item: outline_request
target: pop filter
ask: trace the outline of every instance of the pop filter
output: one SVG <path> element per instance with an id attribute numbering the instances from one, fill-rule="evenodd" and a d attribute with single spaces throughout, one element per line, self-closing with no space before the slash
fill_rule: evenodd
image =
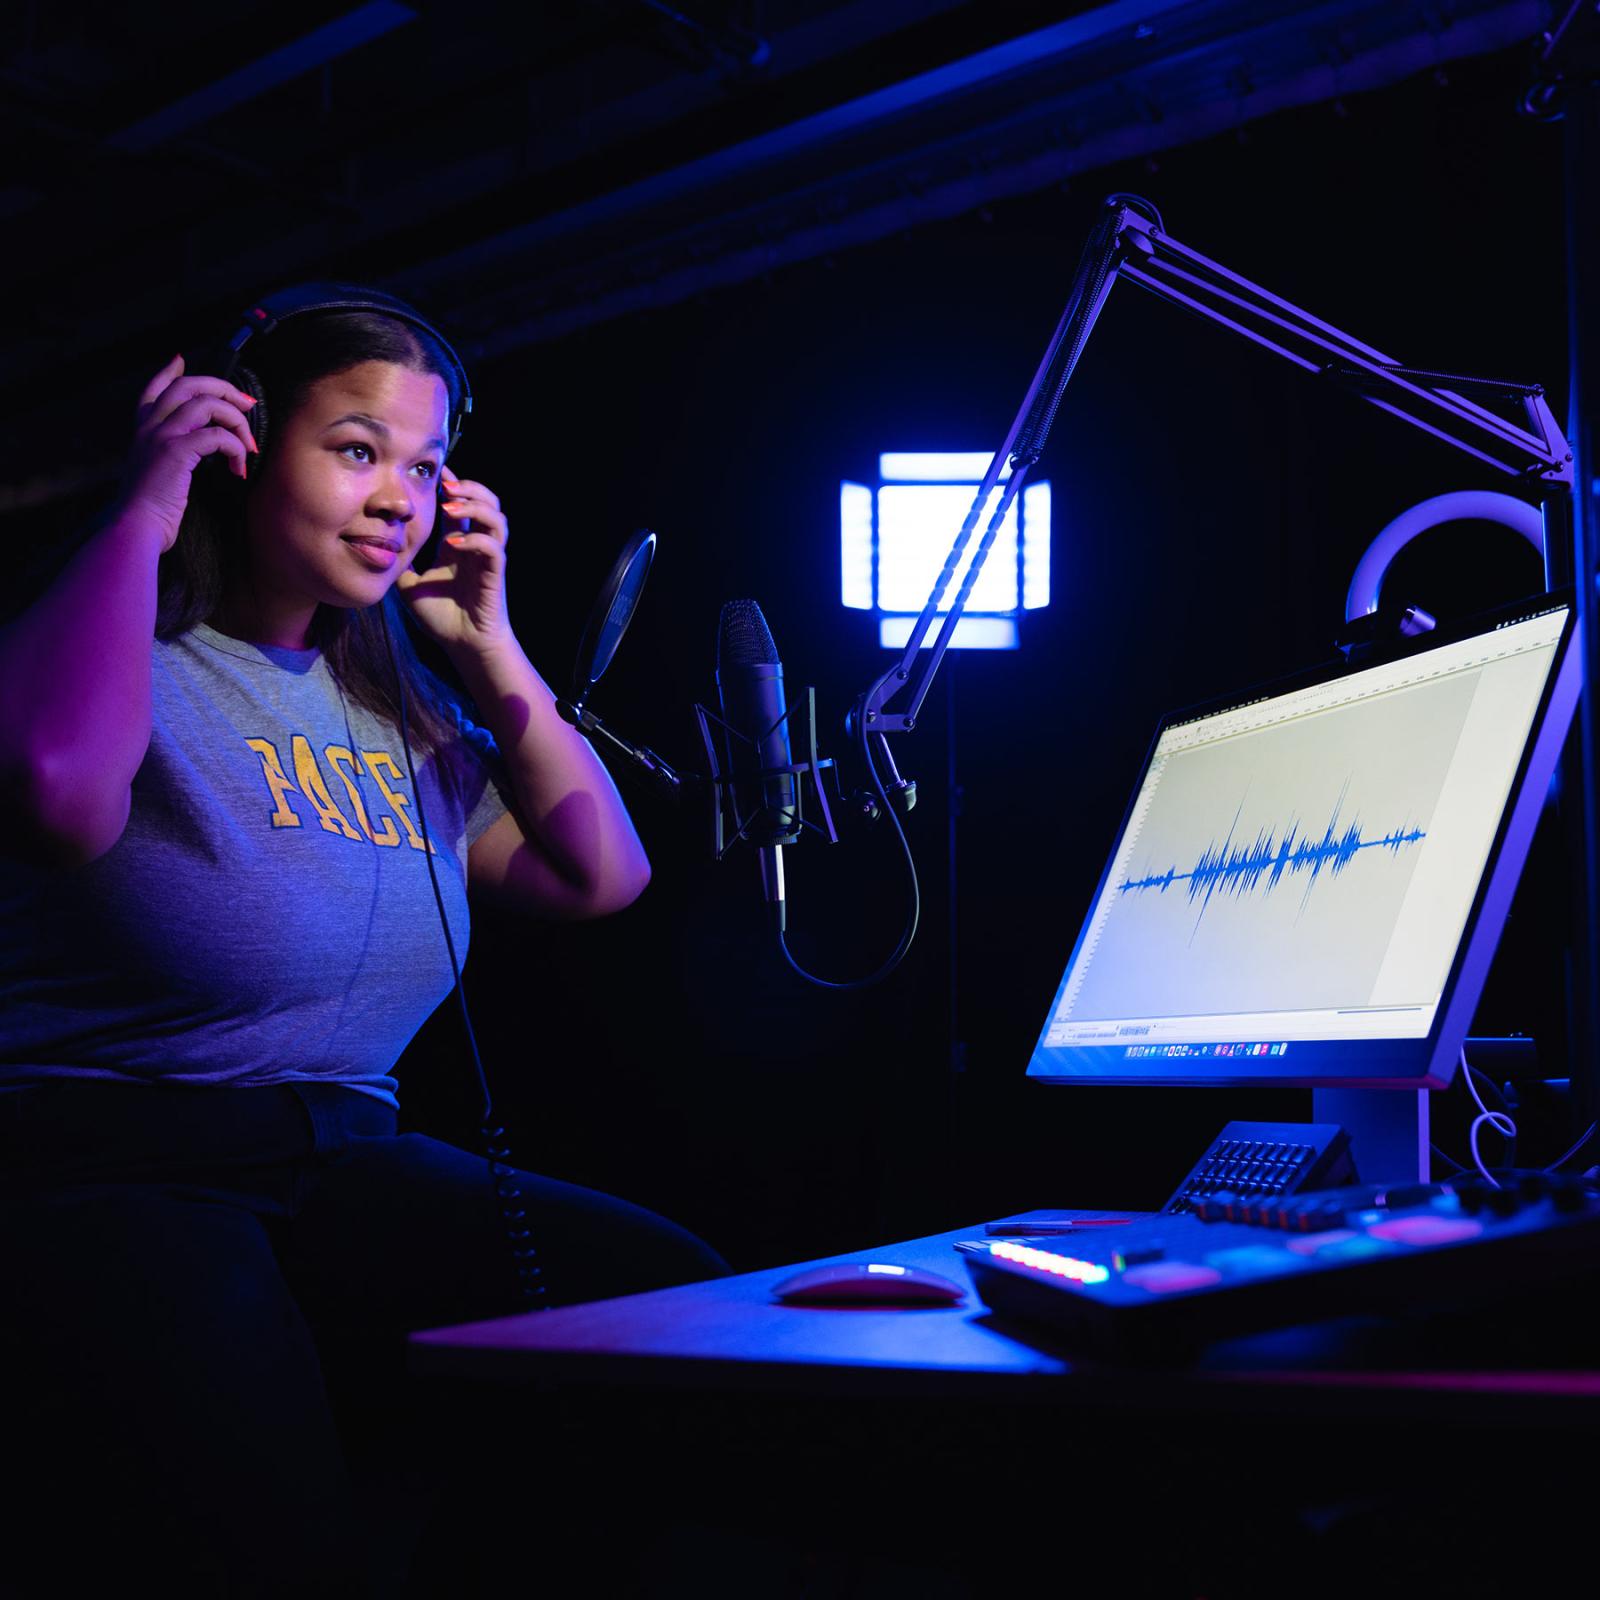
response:
<path id="1" fill-rule="evenodd" d="M 656 536 L 653 531 L 641 529 L 628 541 L 606 579 L 585 628 L 577 653 L 571 696 L 573 708 L 580 711 L 592 689 L 608 667 L 631 620 L 644 587 L 655 552 Z"/>

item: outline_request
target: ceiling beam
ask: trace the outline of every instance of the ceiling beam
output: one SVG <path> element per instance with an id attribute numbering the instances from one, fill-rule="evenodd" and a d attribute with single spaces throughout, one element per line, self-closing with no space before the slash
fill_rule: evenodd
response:
<path id="1" fill-rule="evenodd" d="M 694 295 L 976 209 L 988 202 L 1040 190 L 1113 163 L 1181 147 L 1283 110 L 1385 87 L 1420 72 L 1534 39 L 1549 14 L 1545 0 L 1458 0 L 1447 17 L 1426 0 L 1260 0 L 1111 5 L 471 244 L 395 277 L 396 291 L 425 301 L 457 331 L 464 350 L 480 361 L 643 309 L 662 309 Z"/>
<path id="2" fill-rule="evenodd" d="M 398 0 L 373 0 L 177 99 L 107 135 L 103 142 L 114 149 L 139 153 L 148 151 L 288 82 L 309 73 L 419 18 L 417 9 Z"/>

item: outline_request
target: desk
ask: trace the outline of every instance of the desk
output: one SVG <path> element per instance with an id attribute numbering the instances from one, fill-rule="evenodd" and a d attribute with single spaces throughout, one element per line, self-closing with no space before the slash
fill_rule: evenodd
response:
<path id="1" fill-rule="evenodd" d="M 1479 1323 L 1353 1321 L 1228 1342 L 1187 1368 L 1127 1369 L 1074 1361 L 1045 1335 L 997 1321 L 973 1294 L 964 1308 L 822 1308 L 774 1304 L 771 1289 L 803 1263 L 648 1294 L 413 1334 L 409 1354 L 414 1375 L 534 1396 L 541 1431 L 569 1404 L 568 1443 L 601 1432 L 606 1442 L 580 1471 L 604 1478 L 625 1450 L 629 1480 L 659 1483 L 676 1476 L 745 1526 L 781 1503 L 791 1527 L 940 1527 L 941 1558 L 970 1585 L 951 1593 L 987 1595 L 990 1560 L 961 1569 L 954 1529 L 981 1514 L 1061 1520 L 1061 1485 L 1081 1527 L 1113 1540 L 1150 1542 L 1149 1489 L 1162 1489 L 1158 1527 L 1172 1538 L 1171 1592 L 1255 1593 L 1226 1582 L 1248 1550 L 1272 1555 L 1270 1593 L 1291 1597 L 1317 1591 L 1288 1580 L 1284 1563 L 1312 1562 L 1328 1577 L 1375 1593 L 1374 1562 L 1397 1578 L 1397 1594 L 1423 1576 L 1468 1585 L 1494 1568 L 1484 1544 L 1510 1538 L 1525 1583 L 1537 1551 L 1492 1520 L 1537 1517 L 1541 1542 L 1564 1524 L 1565 1457 L 1600 1416 L 1600 1372 L 1577 1358 L 1588 1337 L 1561 1349 L 1544 1328 L 1499 1317 Z M 900 1262 L 968 1281 L 954 1241 L 982 1235 L 982 1224 L 826 1260 Z M 1331 1505 L 1348 1525 L 1352 1503 L 1370 1531 L 1333 1553 L 1310 1530 Z M 737 1499 L 749 1481 L 763 1485 L 757 1507 Z M 1404 1536 L 1396 1534 L 1393 1490 L 1404 1503 Z M 1481 1461 L 1484 1476 L 1466 1483 L 1455 1472 Z M 1419 1554 L 1460 1565 L 1417 1569 Z"/>
<path id="2" fill-rule="evenodd" d="M 518 1383 L 550 1379 L 652 1387 L 754 1388 L 765 1392 L 1006 1397 L 1080 1404 L 1097 1396 L 1108 1403 L 1234 1409 L 1258 1403 L 1279 1411 L 1288 1403 L 1309 1413 L 1369 1406 L 1385 1415 L 1438 1416 L 1580 1428 L 1600 1422 L 1600 1367 L 1580 1366 L 1581 1346 L 1569 1346 L 1570 1363 L 1547 1330 L 1521 1324 L 1522 1337 L 1495 1320 L 1476 1339 L 1461 1325 L 1430 1347 L 1437 1323 L 1398 1328 L 1374 1318 L 1225 1342 L 1197 1363 L 1164 1371 L 1073 1361 L 1048 1333 L 1000 1322 L 970 1293 L 967 1305 L 948 1308 L 829 1308 L 786 1306 L 772 1301 L 773 1286 L 807 1265 L 880 1260 L 929 1269 L 967 1284 L 956 1240 L 983 1237 L 982 1223 L 914 1240 L 647 1294 L 417 1333 L 411 1336 L 409 1365 L 414 1374 Z"/>

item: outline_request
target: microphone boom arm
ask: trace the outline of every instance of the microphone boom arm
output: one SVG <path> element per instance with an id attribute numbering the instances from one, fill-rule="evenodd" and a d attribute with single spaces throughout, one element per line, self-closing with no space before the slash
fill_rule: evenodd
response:
<path id="1" fill-rule="evenodd" d="M 1112 195 L 1079 260 L 1068 302 L 1016 417 L 995 455 L 898 662 L 858 697 L 850 715 L 878 734 L 910 732 L 1007 511 L 1042 451 L 1068 381 L 1118 276 L 1256 343 L 1308 371 L 1323 374 L 1353 389 L 1362 398 L 1490 466 L 1536 485 L 1546 510 L 1547 568 L 1561 569 L 1567 554 L 1550 549 L 1550 534 L 1565 523 L 1564 500 L 1573 487 L 1572 453 L 1540 387 L 1410 369 L 1169 237 L 1154 206 L 1133 196 Z M 903 712 L 886 710 L 908 680 L 959 562 L 1009 461 L 1009 477 Z M 1523 423 L 1512 422 L 1466 396 L 1463 390 L 1520 403 Z"/>

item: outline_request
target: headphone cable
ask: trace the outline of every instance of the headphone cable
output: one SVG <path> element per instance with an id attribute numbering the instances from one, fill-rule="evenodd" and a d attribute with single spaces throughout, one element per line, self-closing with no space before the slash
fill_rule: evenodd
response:
<path id="1" fill-rule="evenodd" d="M 463 982 L 433 859 L 434 853 L 425 817 L 421 787 L 417 779 L 409 743 L 404 684 L 387 619 L 387 599 L 377 606 L 396 688 L 401 739 L 424 845 L 424 852 L 452 968 L 465 1035 L 482 1096 L 479 1137 L 514 1266 L 518 1295 L 527 1310 L 548 1310 L 547 1291 L 514 1166 L 510 1162 L 510 1151 L 504 1127 L 497 1122 L 466 999 Z"/>

